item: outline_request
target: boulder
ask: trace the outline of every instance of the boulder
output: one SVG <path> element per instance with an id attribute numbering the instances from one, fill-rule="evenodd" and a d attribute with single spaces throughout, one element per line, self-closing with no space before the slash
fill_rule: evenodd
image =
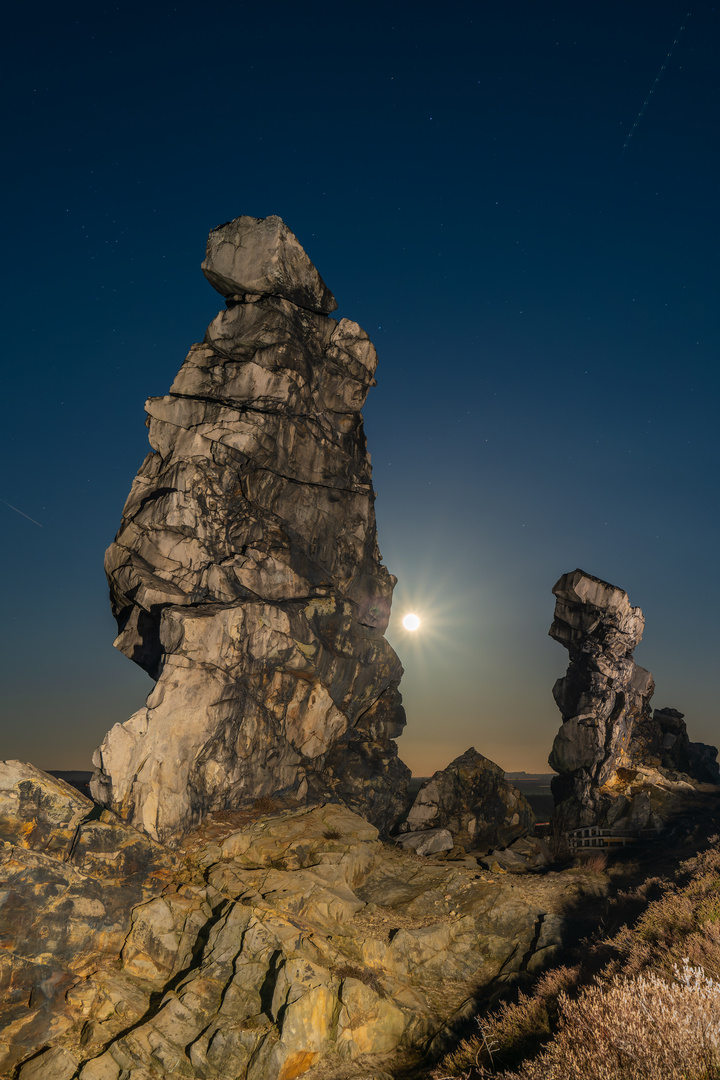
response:
<path id="1" fill-rule="evenodd" d="M 454 843 L 452 835 L 447 829 L 439 828 L 406 833 L 395 837 L 396 842 L 405 850 L 412 850 L 419 855 L 429 855 L 452 850 Z"/>
<path id="2" fill-rule="evenodd" d="M 479 860 L 480 864 L 488 869 L 517 872 L 522 872 L 544 867 L 552 862 L 552 857 L 549 847 L 541 837 L 528 837 L 520 838 L 505 849 L 497 849 L 488 854 L 486 858 Z"/>
<path id="3" fill-rule="evenodd" d="M 242 216 L 211 231 L 202 268 L 207 279 L 224 297 L 241 299 L 245 294 L 281 297 L 300 307 L 322 314 L 329 314 L 337 308 L 336 301 L 294 235 L 278 216 L 270 216 L 264 219 Z"/>
<path id="4" fill-rule="evenodd" d="M 296 238 L 279 218 L 240 218 L 211 232 L 203 270 L 229 305 L 210 325 L 203 343 L 192 347 L 167 396 L 146 402 L 151 450 L 138 472 L 105 563 L 119 635 L 114 645 L 158 680 L 144 707 L 109 732 L 94 756 L 93 797 L 156 839 L 175 842 L 210 812 L 235 808 L 269 796 L 293 796 L 297 802 L 336 797 L 384 828 L 404 809 L 409 771 L 399 759 L 395 741 L 406 723 L 398 686 L 403 668 L 384 636 L 395 580 L 382 564 L 377 544 L 371 471 L 360 410 L 373 381 L 377 355 L 366 333 L 356 323 L 327 317 L 335 302 Z"/>
<path id="5" fill-rule="evenodd" d="M 555 585 L 556 607 L 550 635 L 568 649 L 570 661 L 566 676 L 557 681 L 552 693 L 564 719 L 548 761 L 558 775 L 551 784 L 555 802 L 554 821 L 562 832 L 591 825 L 619 832 L 659 831 L 687 813 L 713 812 L 718 804 L 720 774 L 714 748 L 689 741 L 682 713 L 669 709 L 651 711 L 650 700 L 654 691 L 653 675 L 633 662 L 633 654 L 642 637 L 645 622 L 640 608 L 631 606 L 626 592 L 578 569 L 563 576 Z"/>
<path id="6" fill-rule="evenodd" d="M 506 780 L 502 769 L 471 747 L 443 770 L 436 772 L 420 789 L 402 827 L 405 831 L 416 832 L 431 829 L 447 829 L 458 843 L 465 847 L 488 850 L 493 847 L 506 846 L 529 831 L 534 823 L 534 814 L 522 793 Z"/>
<path id="7" fill-rule="evenodd" d="M 79 827 L 89 816 L 93 808 L 93 803 L 67 783 L 23 762 L 11 760 L 0 762 L 0 840 L 8 844 L 20 846 L 66 859 L 72 849 Z"/>
<path id="8" fill-rule="evenodd" d="M 691 742 L 688 735 L 683 713 L 671 708 L 654 709 L 651 721 L 644 716 L 636 722 L 633 732 L 633 758 L 647 767 L 656 767 L 686 774 L 701 783 L 720 784 L 720 769 L 717 762 L 718 750 L 708 744 Z"/>

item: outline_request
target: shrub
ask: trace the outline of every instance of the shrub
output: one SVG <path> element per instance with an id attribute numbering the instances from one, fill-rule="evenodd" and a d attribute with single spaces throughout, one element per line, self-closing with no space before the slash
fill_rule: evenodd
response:
<path id="1" fill-rule="evenodd" d="M 476 1075 L 484 1075 L 476 1071 L 483 1066 L 511 1068 L 517 1066 L 527 1057 L 538 1053 L 550 1039 L 559 1018 L 559 997 L 562 992 L 574 992 L 581 972 L 579 968 L 560 967 L 540 977 L 531 997 L 521 992 L 516 1003 L 502 1003 L 496 1011 L 478 1021 L 481 1034 L 462 1041 L 458 1049 L 445 1058 L 441 1067 L 433 1073 L 436 1078 L 451 1076 L 456 1077 L 469 1076 L 468 1068 Z"/>
<path id="2" fill-rule="evenodd" d="M 276 804 L 271 797 L 264 795 L 256 799 L 252 808 L 254 811 L 267 812 L 272 812 L 276 810 Z"/>
<path id="3" fill-rule="evenodd" d="M 347 964 L 333 968 L 333 974 L 338 978 L 342 980 L 350 978 L 360 981 L 376 992 L 380 997 L 385 998 L 386 994 L 381 982 L 381 974 L 378 970 Z"/>
<path id="4" fill-rule="evenodd" d="M 607 854 L 603 852 L 595 852 L 582 860 L 581 864 L 583 868 L 592 873 L 601 874 L 606 870 L 608 862 Z"/>
<path id="5" fill-rule="evenodd" d="M 480 1036 L 465 1041 L 433 1074 L 436 1080 L 470 1080 L 493 1077 L 497 1080 L 720 1080 L 720 841 L 716 836 L 709 841 L 712 846 L 682 864 L 674 885 L 663 878 L 650 878 L 609 902 L 604 929 L 626 923 L 616 935 L 584 942 L 583 967 L 547 973 L 538 983 L 531 999 L 521 993 L 515 1005 L 506 1004 L 479 1022 Z M 590 983 L 593 971 L 601 973 Z"/>
<path id="6" fill-rule="evenodd" d="M 632 929 L 625 927 L 611 943 L 619 956 L 609 971 L 613 974 L 637 975 L 651 967 L 669 973 L 687 957 L 692 964 L 702 967 L 708 976 L 720 980 L 720 920 L 719 879 L 717 871 L 718 851 L 711 850 L 684 865 L 696 875 L 681 888 L 667 886 L 662 896 L 648 905 Z"/>
<path id="7" fill-rule="evenodd" d="M 505 1080 L 720 1080 L 720 984 L 685 959 L 681 966 L 675 966 L 671 982 L 654 972 L 628 979 L 617 976 L 605 986 L 597 984 L 582 991 L 575 1001 L 562 992 L 559 1003 L 561 1015 L 557 1036 L 545 1052 L 518 1072 L 498 1074 Z M 477 1070 L 476 1076 L 494 1075 L 486 1070 Z"/>

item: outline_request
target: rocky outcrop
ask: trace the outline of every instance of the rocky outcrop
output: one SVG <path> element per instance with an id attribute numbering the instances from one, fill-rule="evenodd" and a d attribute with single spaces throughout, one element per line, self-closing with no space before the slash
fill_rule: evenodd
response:
<path id="1" fill-rule="evenodd" d="M 716 785 L 720 783 L 720 768 L 717 761 L 718 749 L 705 743 L 690 741 L 684 719 L 684 714 L 673 708 L 654 709 L 650 723 L 643 717 L 634 727 L 631 746 L 632 758 L 648 767 L 654 767 L 686 774 L 701 783 L 707 783 Z"/>
<path id="2" fill-rule="evenodd" d="M 329 318 L 336 302 L 300 245 L 280 219 L 242 217 L 211 232 L 203 271 L 228 304 L 208 328 L 203 344 L 193 346 L 167 396 L 146 402 L 151 452 L 139 470 L 105 563 L 119 632 L 115 645 L 158 681 L 144 708 L 110 731 L 95 755 L 94 797 L 156 839 L 175 840 L 211 811 L 241 806 L 282 791 L 304 799 L 337 797 L 381 827 L 392 821 L 404 805 L 409 770 L 400 762 L 394 741 L 406 723 L 398 686 L 403 669 L 384 637 L 395 580 L 382 565 L 377 545 L 371 472 L 360 411 L 373 379 L 377 356 L 365 332 L 354 322 Z"/>
<path id="3" fill-rule="evenodd" d="M 324 1077 L 381 1076 L 404 1059 L 444 1045 L 448 1033 L 476 1011 L 477 995 L 494 993 L 555 961 L 563 940 L 588 933 L 567 911 L 569 882 L 560 874 L 519 877 L 483 871 L 472 858 L 450 863 L 406 853 L 380 841 L 377 829 L 342 805 L 330 803 L 283 811 L 230 811 L 212 815 L 176 849 L 163 847 L 61 782 L 17 761 L 0 764 L 0 856 L 3 866 L 0 919 L 3 950 L 0 965 L 0 1076 L 29 1080 L 157 1080 L 169 1076 L 191 1080 L 289 1080 L 324 1062 Z M 580 878 L 572 882 L 574 908 L 583 909 Z"/>
<path id="4" fill-rule="evenodd" d="M 74 1030 L 78 1037 L 88 996 L 105 993 L 104 1008 L 120 1020 L 129 1006 L 113 991 L 111 970 L 103 992 L 93 975 L 100 965 L 115 965 L 128 935 L 131 911 L 149 902 L 154 895 L 166 894 L 167 905 L 187 909 L 186 883 L 174 880 L 175 861 L 166 850 L 93 803 L 63 782 L 22 762 L 0 762 L 0 852 L 3 886 L 0 896 L 0 1001 L 0 1075 L 10 1076 L 16 1064 Z M 49 1058 L 54 1065 L 38 1075 L 38 1080 L 73 1077 L 75 1068 L 63 1072 L 64 1050 Z M 176 948 L 179 964 L 188 961 L 188 935 L 181 935 L 166 943 L 166 952 Z M 127 1001 L 136 1003 L 141 995 L 131 990 Z M 28 1064 L 27 1075 L 34 1076 Z"/>
<path id="5" fill-rule="evenodd" d="M 503 770 L 471 747 L 443 770 L 436 772 L 420 789 L 402 827 L 403 831 L 449 830 L 456 843 L 469 849 L 487 851 L 494 848 L 507 846 L 530 830 L 534 822 L 534 816 L 529 804 L 520 791 L 507 781 Z"/>
<path id="6" fill-rule="evenodd" d="M 655 689 L 651 674 L 633 662 L 633 651 L 642 638 L 645 622 L 640 608 L 631 606 L 626 592 L 578 569 L 563 576 L 552 589 L 557 599 L 550 635 L 567 648 L 571 658 L 566 676 L 556 682 L 553 693 L 564 719 L 548 761 L 559 775 L 552 781 L 556 823 L 562 831 L 594 825 L 630 833 L 662 829 L 688 812 L 715 808 L 720 791 L 714 748 L 689 742 L 681 712 L 660 710 L 651 715 L 650 700 Z"/>

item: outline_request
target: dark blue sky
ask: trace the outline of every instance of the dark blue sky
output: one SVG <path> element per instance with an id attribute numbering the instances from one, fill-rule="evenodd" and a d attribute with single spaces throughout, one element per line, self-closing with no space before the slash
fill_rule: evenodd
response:
<path id="1" fill-rule="evenodd" d="M 429 773 L 472 745 L 507 769 L 542 770 L 560 720 L 550 690 L 566 666 L 566 653 L 547 637 L 556 578 L 577 566 L 621 586 L 645 612 L 648 629 L 635 657 L 656 676 L 655 704 L 684 710 L 692 737 L 717 743 L 718 476 L 718 256 L 720 97 L 718 11 L 706 2 L 691 13 L 625 152 L 622 147 L 689 9 L 682 2 L 657 2 L 355 3 L 52 3 L 27 0 L 5 13 L 2 50 L 5 162 L 3 170 L 4 446 L 0 514 L 3 557 L 2 660 L 4 671 L 2 757 L 22 757 L 44 768 L 84 768 L 105 731 L 142 705 L 151 681 L 117 652 L 101 560 L 147 445 L 143 401 L 166 392 L 189 347 L 223 304 L 199 271 L 208 230 L 239 214 L 280 214 L 305 247 L 347 315 L 367 329 L 379 352 L 378 385 L 364 410 L 375 479 L 380 546 L 389 569 L 398 576 L 394 617 L 414 608 L 425 621 L 414 637 L 391 625 L 390 638 L 404 663 L 408 725 L 399 749 L 415 772 Z"/>

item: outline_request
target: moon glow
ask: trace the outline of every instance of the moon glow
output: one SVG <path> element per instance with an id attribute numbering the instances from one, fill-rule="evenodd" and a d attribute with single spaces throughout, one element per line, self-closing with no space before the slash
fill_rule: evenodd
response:
<path id="1" fill-rule="evenodd" d="M 402 624 L 405 629 L 409 631 L 414 631 L 418 629 L 420 625 L 420 620 L 418 616 L 414 614 L 406 614 L 402 620 Z"/>

